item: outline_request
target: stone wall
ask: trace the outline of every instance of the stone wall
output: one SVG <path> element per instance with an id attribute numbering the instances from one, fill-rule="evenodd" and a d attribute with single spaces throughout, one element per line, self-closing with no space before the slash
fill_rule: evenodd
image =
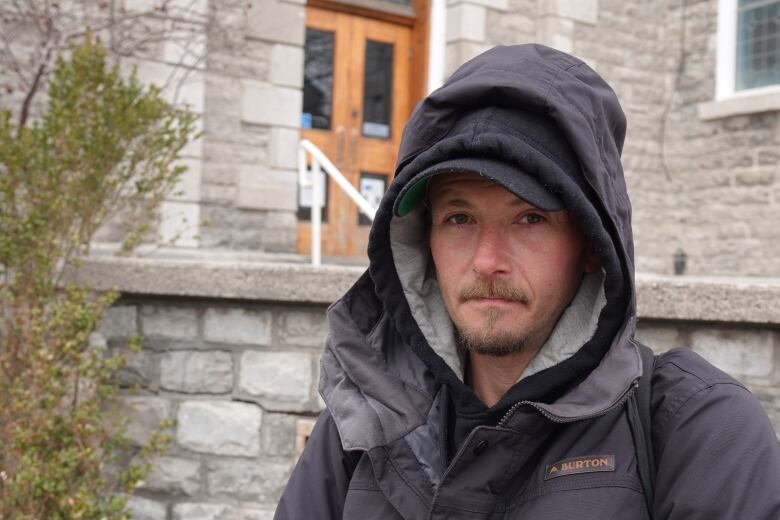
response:
<path id="1" fill-rule="evenodd" d="M 203 218 L 209 223 L 201 230 L 201 247 L 212 248 L 248 249 L 270 252 L 294 252 L 296 235 L 297 185 L 297 147 L 302 106 L 304 23 L 305 8 L 301 0 L 254 0 L 249 2 L 210 2 L 211 15 L 221 30 L 210 35 L 207 62 L 204 126 L 204 155 L 201 205 Z"/>
<path id="2" fill-rule="evenodd" d="M 172 443 L 130 503 L 137 519 L 227 519 L 270 518 L 305 436 L 323 405 L 317 394 L 318 359 L 326 335 L 325 310 L 359 275 L 362 269 L 342 267 L 313 268 L 305 265 L 104 259 L 87 262 L 81 277 L 101 289 L 117 287 L 124 293 L 120 302 L 106 315 L 97 339 L 129 355 L 128 367 L 122 372 L 123 397 L 130 423 L 130 437 L 141 443 L 162 419 L 176 420 Z M 776 305 L 780 292 L 780 282 L 739 279 L 699 279 L 691 277 L 640 276 L 638 282 L 639 316 L 638 338 L 661 352 L 673 346 L 688 346 L 743 381 L 759 398 L 780 432 L 780 312 Z M 129 337 L 143 335 L 143 351 L 133 354 L 124 348 Z"/>
<path id="3" fill-rule="evenodd" d="M 314 305 L 191 299 L 170 299 L 125 297 L 109 312 L 101 331 L 110 347 L 121 349 L 131 335 L 143 335 L 143 350 L 137 354 L 126 351 L 129 361 L 120 378 L 125 390 L 124 405 L 131 420 L 129 437 L 141 444 L 162 419 L 174 420 L 173 442 L 164 456 L 155 461 L 154 468 L 130 504 L 136 518 L 161 519 L 176 519 L 269 518 L 294 461 L 298 422 L 307 425 L 322 406 L 316 393 L 317 359 L 325 338 L 324 305 Z"/>

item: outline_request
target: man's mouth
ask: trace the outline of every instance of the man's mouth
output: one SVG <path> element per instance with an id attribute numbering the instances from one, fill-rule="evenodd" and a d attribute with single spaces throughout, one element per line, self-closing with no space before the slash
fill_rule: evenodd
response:
<path id="1" fill-rule="evenodd" d="M 460 294 L 461 299 L 465 301 L 474 300 L 481 302 L 498 304 L 505 303 L 527 303 L 527 299 L 523 293 L 505 283 L 492 281 L 490 282 L 478 282 L 463 289 Z"/>

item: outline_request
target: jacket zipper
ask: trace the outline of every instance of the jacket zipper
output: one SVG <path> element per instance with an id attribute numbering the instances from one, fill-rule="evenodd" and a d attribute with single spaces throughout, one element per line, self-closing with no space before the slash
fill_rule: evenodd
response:
<path id="1" fill-rule="evenodd" d="M 516 403 L 510 407 L 495 427 L 499 428 L 504 428 L 506 423 L 520 406 L 527 405 L 532 406 L 550 421 L 563 424 L 603 416 L 616 409 L 623 406 L 634 392 L 638 386 L 638 380 L 634 380 L 629 387 L 616 402 L 605 409 L 593 414 L 585 415 L 574 418 L 570 418 L 558 416 L 547 411 L 542 408 L 538 404 L 531 401 L 521 401 Z M 437 501 L 441 487 L 456 462 L 467 448 L 470 440 L 475 434 L 476 428 L 469 433 L 469 434 L 446 469 L 438 483 L 435 487 L 429 515 L 433 512 L 433 505 Z"/>
<path id="2" fill-rule="evenodd" d="M 567 417 L 562 417 L 551 413 L 543 408 L 537 403 L 530 401 L 521 401 L 516 403 L 510 407 L 498 423 L 496 427 L 505 427 L 507 422 L 520 406 L 527 405 L 531 406 L 552 422 L 563 424 L 603 416 L 616 409 L 623 406 L 634 392 L 638 386 L 638 380 L 634 380 L 629 387 L 617 401 L 608 407 L 598 412 L 573 418 Z"/>

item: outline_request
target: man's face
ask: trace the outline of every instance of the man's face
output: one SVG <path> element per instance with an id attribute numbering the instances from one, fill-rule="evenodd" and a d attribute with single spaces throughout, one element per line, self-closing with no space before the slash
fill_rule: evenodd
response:
<path id="1" fill-rule="evenodd" d="M 430 246 L 444 303 L 464 346 L 475 353 L 499 356 L 510 354 L 526 348 L 536 351 L 543 345 L 562 313 L 578 290 L 584 273 L 596 270 L 599 264 L 595 254 L 591 253 L 578 224 L 568 211 L 547 212 L 529 205 L 499 185 L 473 174 L 460 174 L 435 176 L 430 182 L 429 193 L 432 219 L 430 238 Z"/>

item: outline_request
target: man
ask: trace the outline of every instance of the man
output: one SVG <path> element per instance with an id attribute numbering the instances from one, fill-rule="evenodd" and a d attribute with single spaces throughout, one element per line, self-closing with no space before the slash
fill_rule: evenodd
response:
<path id="1" fill-rule="evenodd" d="M 747 389 L 685 348 L 645 361 L 633 337 L 636 322 L 630 206 L 619 159 L 626 127 L 623 114 L 611 88 L 580 60 L 549 48 L 532 45 L 496 48 L 463 65 L 444 86 L 419 104 L 405 129 L 396 175 L 377 213 L 369 243 L 370 270 L 329 311 L 330 333 L 322 360 L 321 393 L 327 405 L 279 503 L 276 519 L 671 519 L 780 519 L 780 450 L 767 416 Z M 651 395 L 643 410 L 637 394 Z"/>

